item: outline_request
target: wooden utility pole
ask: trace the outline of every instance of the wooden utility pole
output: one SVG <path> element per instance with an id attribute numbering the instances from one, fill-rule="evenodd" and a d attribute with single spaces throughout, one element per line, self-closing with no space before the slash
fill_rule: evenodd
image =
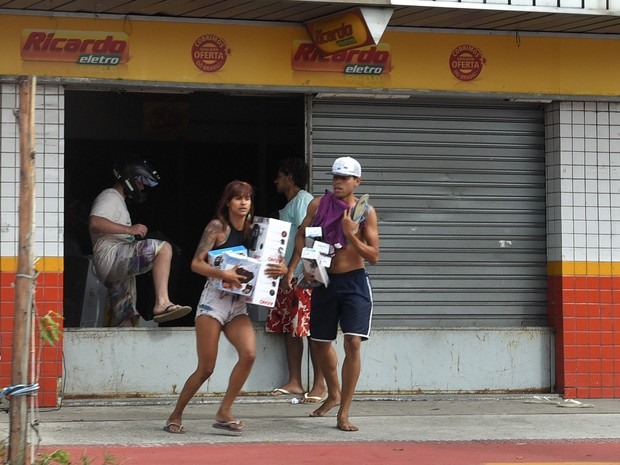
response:
<path id="1" fill-rule="evenodd" d="M 33 245 L 34 241 L 35 185 L 35 113 L 36 79 L 33 75 L 22 79 L 19 84 L 19 112 L 17 116 L 20 141 L 20 171 L 18 261 L 15 288 L 15 306 L 12 363 L 12 386 L 20 385 L 28 385 L 28 364 L 30 348 L 30 337 L 32 329 L 32 312 L 35 274 Z M 27 457 L 27 436 L 28 420 L 27 395 L 18 395 L 10 398 L 10 429 L 8 457 L 10 465 L 25 465 Z"/>

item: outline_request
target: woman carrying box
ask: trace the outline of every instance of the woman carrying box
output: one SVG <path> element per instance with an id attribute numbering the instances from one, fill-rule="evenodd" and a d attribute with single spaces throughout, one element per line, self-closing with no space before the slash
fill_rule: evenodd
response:
<path id="1" fill-rule="evenodd" d="M 213 373 L 217 356 L 219 339 L 222 332 L 235 348 L 239 358 L 231 373 L 228 386 L 216 415 L 213 427 L 234 432 L 241 432 L 246 427 L 243 422 L 235 418 L 232 412 L 232 405 L 250 374 L 256 355 L 256 339 L 254 327 L 248 315 L 245 298 L 239 295 L 215 289 L 213 281 L 220 280 L 235 288 L 240 288 L 246 277 L 237 272 L 237 268 L 222 270 L 208 263 L 207 254 L 211 251 L 242 245 L 247 247 L 251 232 L 250 226 L 254 210 L 254 190 L 250 184 L 240 181 L 232 181 L 226 186 L 217 206 L 215 218 L 209 222 L 204 231 L 191 264 L 191 270 L 207 278 L 197 309 L 195 324 L 197 342 L 198 366 L 186 381 L 175 406 L 163 429 L 169 433 L 182 434 L 186 432 L 182 422 L 182 415 L 186 406 L 204 383 Z"/>

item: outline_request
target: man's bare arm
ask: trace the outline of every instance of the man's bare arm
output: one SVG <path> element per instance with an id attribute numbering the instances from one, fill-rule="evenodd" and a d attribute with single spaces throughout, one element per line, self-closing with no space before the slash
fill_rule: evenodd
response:
<path id="1" fill-rule="evenodd" d="M 365 221 L 365 226 L 362 230 L 359 238 L 356 232 L 359 226 L 351 219 L 348 210 L 343 217 L 343 230 L 348 242 L 348 246 L 353 246 L 363 259 L 372 264 L 378 263 L 380 257 L 379 246 L 378 221 L 376 211 L 373 207 L 369 206 L 368 215 Z"/>

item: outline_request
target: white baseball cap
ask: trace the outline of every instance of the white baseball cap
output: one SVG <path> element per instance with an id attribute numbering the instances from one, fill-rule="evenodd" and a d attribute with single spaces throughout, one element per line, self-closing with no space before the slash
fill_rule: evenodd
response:
<path id="1" fill-rule="evenodd" d="M 351 157 L 347 156 L 345 157 L 341 157 L 335 160 L 332 166 L 331 174 L 339 176 L 348 176 L 361 177 L 361 166 L 358 161 Z"/>

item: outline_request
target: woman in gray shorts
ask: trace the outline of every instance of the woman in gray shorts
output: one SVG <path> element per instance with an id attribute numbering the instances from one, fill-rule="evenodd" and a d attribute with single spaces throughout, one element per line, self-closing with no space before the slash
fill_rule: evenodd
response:
<path id="1" fill-rule="evenodd" d="M 191 264 L 191 270 L 207 278 L 196 313 L 195 327 L 197 340 L 198 366 L 186 381 L 177 401 L 175 408 L 167 420 L 164 430 L 170 433 L 182 434 L 186 431 L 182 423 L 183 410 L 203 384 L 213 373 L 216 361 L 220 336 L 222 331 L 237 351 L 239 358 L 231 373 L 227 390 L 215 417 L 213 427 L 239 433 L 245 428 L 245 423 L 235 418 L 232 412 L 232 405 L 250 374 L 256 355 L 256 339 L 254 327 L 247 313 L 245 299 L 240 295 L 215 289 L 214 281 L 219 280 L 235 288 L 240 288 L 246 276 L 237 273 L 234 269 L 222 270 L 213 266 L 207 262 L 207 254 L 211 251 L 247 244 L 251 231 L 250 226 L 254 208 L 254 190 L 250 184 L 240 181 L 233 181 L 226 186 L 218 204 L 215 218 L 209 222 L 205 229 Z"/>

